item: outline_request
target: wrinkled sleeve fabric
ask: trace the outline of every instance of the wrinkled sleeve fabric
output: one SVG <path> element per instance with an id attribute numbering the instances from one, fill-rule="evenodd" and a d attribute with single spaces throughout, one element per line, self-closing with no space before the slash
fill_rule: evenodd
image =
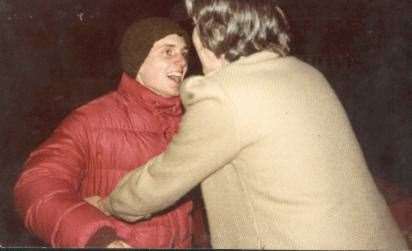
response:
<path id="1" fill-rule="evenodd" d="M 24 169 L 16 184 L 14 191 L 15 205 L 19 213 L 23 218 L 27 229 L 54 247 L 84 247 L 90 238 L 102 227 L 113 227 L 110 218 L 82 200 L 79 190 L 85 166 L 87 162 L 87 133 L 85 129 L 83 116 L 74 112 L 64 120 L 48 139 L 31 154 L 25 164 Z"/>
<path id="2" fill-rule="evenodd" d="M 233 105 L 218 82 L 209 81 L 203 77 L 195 77 L 186 81 L 181 88 L 181 97 L 186 110 L 181 123 L 179 131 L 174 137 L 165 152 L 149 161 L 142 166 L 133 170 L 124 177 L 114 190 L 103 202 L 104 207 L 113 215 L 127 221 L 136 221 L 140 219 L 147 218 L 152 214 L 173 205 L 177 200 L 209 176 L 230 162 L 239 150 L 239 146 L 234 119 Z"/>

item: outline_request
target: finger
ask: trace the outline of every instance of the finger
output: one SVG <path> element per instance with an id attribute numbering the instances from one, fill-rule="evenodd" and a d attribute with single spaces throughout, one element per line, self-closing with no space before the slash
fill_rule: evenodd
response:
<path id="1" fill-rule="evenodd" d="M 109 248 L 131 248 L 131 246 L 126 243 L 122 241 L 115 241 L 111 243 L 106 247 Z"/>
<path id="2" fill-rule="evenodd" d="M 98 206 L 97 206 L 105 215 L 109 216 L 111 215 L 109 211 L 107 209 L 106 211 L 105 205 L 105 201 L 106 200 L 102 199 L 97 202 Z"/>
<path id="3" fill-rule="evenodd" d="M 115 241 L 111 243 L 107 246 L 105 247 L 110 248 L 122 248 L 122 245 L 120 241 Z"/>
<path id="4" fill-rule="evenodd" d="M 98 201 L 102 199 L 101 198 L 100 196 L 93 196 L 85 198 L 84 199 L 85 201 L 90 204 L 94 206 L 96 206 Z"/>

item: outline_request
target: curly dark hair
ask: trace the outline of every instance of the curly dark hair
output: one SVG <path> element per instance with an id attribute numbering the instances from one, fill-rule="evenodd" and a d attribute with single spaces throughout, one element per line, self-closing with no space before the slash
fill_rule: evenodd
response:
<path id="1" fill-rule="evenodd" d="M 290 53 L 289 43 L 290 39 L 288 22 L 283 12 L 279 7 L 276 0 L 185 0 L 186 7 L 188 14 L 194 21 L 198 29 L 200 39 L 203 45 L 218 56 L 224 55 L 229 62 L 233 62 L 242 56 L 247 56 L 260 51 L 267 50 L 275 52 L 282 56 L 286 56 Z"/>

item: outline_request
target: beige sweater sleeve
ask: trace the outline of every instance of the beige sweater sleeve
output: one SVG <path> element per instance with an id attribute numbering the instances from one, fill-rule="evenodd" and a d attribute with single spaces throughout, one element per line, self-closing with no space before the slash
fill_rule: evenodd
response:
<path id="1" fill-rule="evenodd" d="M 186 110 L 178 132 L 164 153 L 150 160 L 142 166 L 135 169 L 125 176 L 110 195 L 104 201 L 104 207 L 113 215 L 128 221 L 136 221 L 143 218 L 148 218 L 152 214 L 172 205 L 194 187 L 231 160 L 240 149 L 236 133 L 231 104 L 219 84 L 208 80 L 204 77 L 195 77 L 185 82 L 181 90 L 181 97 Z"/>

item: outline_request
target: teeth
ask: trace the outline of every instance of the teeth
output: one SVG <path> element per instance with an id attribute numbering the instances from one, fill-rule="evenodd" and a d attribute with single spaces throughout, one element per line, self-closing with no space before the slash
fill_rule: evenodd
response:
<path id="1" fill-rule="evenodd" d="M 181 73 L 177 72 L 173 72 L 167 75 L 170 76 L 175 76 L 180 77 L 183 75 Z"/>
<path id="2" fill-rule="evenodd" d="M 168 78 L 169 78 L 176 82 L 180 82 L 181 81 L 181 77 L 179 76 L 169 75 Z"/>
<path id="3" fill-rule="evenodd" d="M 169 74 L 168 73 L 168 78 L 169 78 L 176 82 L 180 82 L 182 79 L 182 74 L 178 72 L 173 72 Z"/>

